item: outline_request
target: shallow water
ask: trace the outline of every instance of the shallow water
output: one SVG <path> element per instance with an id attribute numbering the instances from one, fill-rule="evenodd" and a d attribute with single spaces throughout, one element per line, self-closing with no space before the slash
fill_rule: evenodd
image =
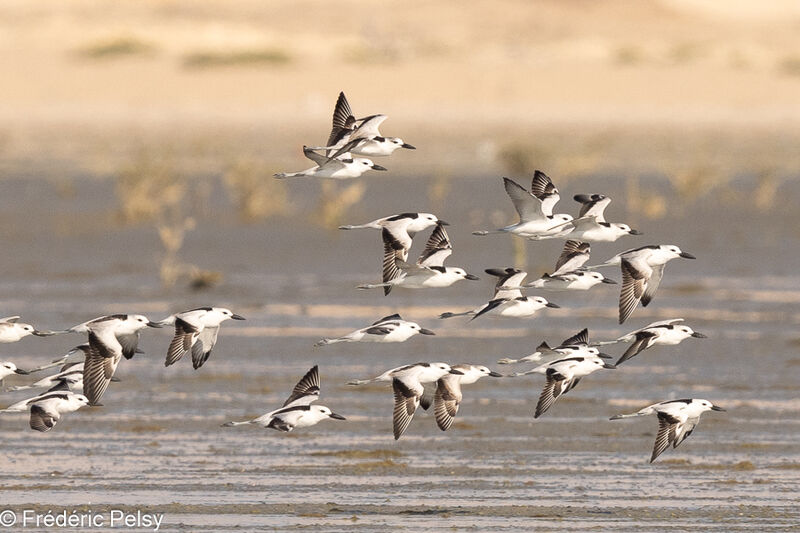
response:
<path id="1" fill-rule="evenodd" d="M 123 363 L 101 406 L 72 413 L 47 435 L 29 431 L 25 415 L 0 414 L 0 503 L 11 510 L 139 509 L 166 514 L 161 530 L 359 530 L 571 531 L 734 530 L 788 531 L 800 524 L 800 402 L 796 390 L 800 378 L 798 240 L 795 206 L 800 194 L 797 182 L 784 183 L 770 211 L 750 208 L 746 199 L 752 186 L 746 177 L 732 183 L 732 194 L 693 201 L 670 196 L 671 218 L 652 221 L 626 212 L 622 180 L 599 176 L 562 184 L 562 210 L 576 211 L 568 199 L 574 193 L 603 191 L 615 197 L 608 218 L 629 221 L 646 235 L 592 247 L 594 261 L 641 244 L 671 242 L 698 256 L 698 261 L 672 261 L 656 300 L 620 327 L 616 322 L 617 286 L 601 286 L 582 294 L 549 293 L 545 296 L 563 307 L 526 321 L 437 320 L 439 312 L 472 308 L 489 297 L 492 281 L 462 282 L 451 289 L 382 293 L 353 288 L 379 276 L 381 245 L 376 231 L 331 232 L 305 220 L 316 209 L 316 183 L 292 182 L 293 217 L 241 225 L 220 189 L 180 252 L 184 260 L 224 274 L 223 283 L 204 292 L 162 288 L 158 281 L 159 240 L 153 227 L 119 225 L 112 182 L 78 178 L 72 194 L 64 195 L 47 180 L 9 179 L 0 182 L 0 234 L 3 240 L 0 315 L 18 314 L 38 327 L 60 329 L 110 312 L 141 312 L 155 319 L 195 305 L 223 304 L 248 317 L 244 323 L 226 323 L 210 361 L 196 373 L 186 361 L 165 370 L 162 363 L 170 332 L 147 330 L 140 344 L 147 354 Z M 710 337 L 646 351 L 619 368 L 590 375 L 537 421 L 531 416 L 543 382 L 541 376 L 483 380 L 468 387 L 454 427 L 442 434 L 429 413 L 418 412 L 407 433 L 396 443 L 391 436 L 391 392 L 388 386 L 348 387 L 344 382 L 418 360 L 481 363 L 505 372 L 527 368 L 495 365 L 497 359 L 527 355 L 544 339 L 553 344 L 587 326 L 593 339 L 609 339 L 658 319 L 680 317 Z M 447 261 L 475 273 L 514 262 L 511 236 L 473 237 L 470 231 L 492 227 L 491 216 L 511 210 L 497 176 L 456 179 L 442 207 L 427 199 L 428 179 L 390 177 L 372 179 L 365 196 L 342 223 L 358 223 L 410 209 L 432 210 L 448 221 L 455 254 Z M 296 380 L 313 364 L 320 364 L 323 404 L 349 418 L 286 434 L 251 427 L 219 428 L 220 423 L 261 414 L 282 403 Z M 691 439 L 648 464 L 657 425 L 654 417 L 610 422 L 607 417 L 672 397 L 705 397 L 729 411 L 706 414 Z M 396 311 L 438 333 L 396 345 L 338 344 L 320 348 L 311 345 L 322 336 L 343 334 Z M 57 336 L 0 346 L 0 357 L 27 367 L 45 363 L 83 341 L 79 336 Z M 551 269 L 561 242 L 528 243 L 528 269 L 537 272 Z M 2 393 L 2 405 L 25 397 L 20 393 Z M 604 350 L 618 356 L 625 347 L 609 346 Z M 654 178 L 648 186 L 660 191 L 665 185 Z M 15 376 L 6 385 L 28 382 Z"/>

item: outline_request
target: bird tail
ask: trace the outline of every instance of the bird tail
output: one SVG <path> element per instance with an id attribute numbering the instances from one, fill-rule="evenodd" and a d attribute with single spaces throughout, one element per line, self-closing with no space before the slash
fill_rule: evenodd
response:
<path id="1" fill-rule="evenodd" d="M 611 417 L 610 416 L 610 420 L 615 420 L 629 418 L 641 416 L 644 414 L 640 413 L 636 412 L 638 413 L 624 414 L 615 415 Z"/>
<path id="2" fill-rule="evenodd" d="M 390 283 L 381 283 L 377 284 L 365 284 L 357 286 L 356 288 L 362 290 L 379 288 L 384 287 L 390 287 L 393 285 Z"/>
<path id="3" fill-rule="evenodd" d="M 440 319 L 444 319 L 461 316 L 467 316 L 475 313 L 473 312 L 475 311 L 468 311 L 459 313 L 447 312 L 440 314 L 438 318 Z"/>
<path id="4" fill-rule="evenodd" d="M 240 422 L 231 421 L 220 425 L 222 426 L 220 427 L 232 427 L 242 425 L 247 425 L 252 424 L 252 421 L 248 421 Z"/>
<path id="5" fill-rule="evenodd" d="M 369 223 L 365 224 L 357 225 L 343 225 L 338 227 L 338 229 L 342 230 L 365 229 L 375 229 L 380 227 L 376 226 Z"/>

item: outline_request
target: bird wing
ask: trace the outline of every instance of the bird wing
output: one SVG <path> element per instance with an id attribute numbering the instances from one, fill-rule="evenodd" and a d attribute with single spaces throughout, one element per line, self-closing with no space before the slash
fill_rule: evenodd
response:
<path id="1" fill-rule="evenodd" d="M 621 262 L 622 282 L 619 301 L 619 323 L 622 324 L 632 314 L 636 307 L 644 292 L 644 287 L 646 280 L 645 273 L 635 268 L 631 263 L 624 259 Z"/>
<path id="2" fill-rule="evenodd" d="M 573 240 L 567 240 L 561 253 L 557 261 L 553 275 L 563 272 L 572 271 L 584 265 L 589 260 L 590 247 L 589 243 Z"/>
<path id="3" fill-rule="evenodd" d="M 522 296 L 520 289 L 500 289 L 504 286 L 509 286 L 511 287 L 520 286 L 527 275 L 527 272 L 514 268 L 509 268 L 503 269 L 486 269 L 485 272 L 490 275 L 497 277 L 493 299 L 504 298 L 512 299 Z"/>
<path id="4" fill-rule="evenodd" d="M 5 323 L 12 324 L 17 322 L 20 318 L 20 316 L 10 316 L 8 317 L 0 318 L 0 323 Z"/>
<path id="5" fill-rule="evenodd" d="M 395 377 L 392 382 L 394 394 L 393 427 L 394 436 L 395 440 L 399 439 L 408 427 L 419 404 L 421 396 L 423 392 L 421 384 L 417 383 L 416 386 L 412 386 L 400 379 Z"/>
<path id="6" fill-rule="evenodd" d="M 355 126 L 355 118 L 352 113 L 349 103 L 344 93 L 340 92 L 337 100 L 332 118 L 332 129 L 326 146 L 334 146 L 343 139 L 344 136 L 351 133 Z"/>
<path id="7" fill-rule="evenodd" d="M 200 368 L 209 358 L 217 339 L 219 331 L 219 325 L 215 326 L 206 326 L 198 335 L 191 349 L 193 366 L 196 369 Z"/>
<path id="8" fill-rule="evenodd" d="M 546 216 L 551 216 L 555 205 L 560 199 L 559 191 L 552 182 L 550 178 L 543 172 L 536 170 L 532 179 L 531 188 L 531 194 L 540 200 L 542 213 Z"/>
<path id="9" fill-rule="evenodd" d="M 202 330 L 202 326 L 192 324 L 182 318 L 176 317 L 175 322 L 175 334 L 168 348 L 167 354 L 165 362 L 165 366 L 169 366 L 180 360 L 185 353 L 192 348 L 194 343 L 197 338 L 197 334 Z"/>
<path id="10" fill-rule="evenodd" d="M 564 390 L 564 386 L 566 378 L 558 372 L 549 367 L 546 373 L 546 382 L 538 401 L 534 417 L 537 418 L 546 412 L 555 402 L 557 398 L 561 395 Z"/>
<path id="11" fill-rule="evenodd" d="M 588 327 L 583 329 L 574 335 L 564 340 L 561 344 L 561 346 L 586 345 L 588 344 L 588 338 L 589 334 L 588 331 Z"/>
<path id="12" fill-rule="evenodd" d="M 443 262 L 452 252 L 452 246 L 447 233 L 443 225 L 439 221 L 434 228 L 428 240 L 422 253 L 417 261 L 417 265 L 428 266 L 443 266 Z"/>
<path id="13" fill-rule="evenodd" d="M 407 250 L 400 241 L 396 239 L 390 231 L 385 226 L 382 230 L 382 236 L 384 247 L 384 253 L 382 267 L 382 279 L 383 283 L 387 283 L 397 278 L 400 274 L 400 270 L 397 265 L 397 259 L 403 261 L 407 256 Z M 391 290 L 392 286 L 385 286 L 383 291 L 387 296 Z"/>
<path id="14" fill-rule="evenodd" d="M 300 405 L 309 405 L 318 399 L 320 394 L 320 382 L 318 366 L 314 365 L 295 386 L 292 392 L 282 406 L 285 407 Z"/>
<path id="15" fill-rule="evenodd" d="M 585 194 L 579 194 L 574 196 L 574 200 L 582 204 L 579 217 L 588 216 L 595 216 L 598 222 L 605 222 L 604 211 L 611 201 L 611 198 L 601 194 L 593 194 L 589 195 Z"/>
<path id="16" fill-rule="evenodd" d="M 460 385 L 460 380 L 458 376 L 453 376 L 453 379 L 440 378 L 437 383 L 436 391 L 434 401 L 434 413 L 438 427 L 445 432 L 452 424 L 457 413 L 462 397 Z"/>
<path id="17" fill-rule="evenodd" d="M 381 136 L 379 129 L 379 127 L 388 117 L 382 114 L 376 114 L 358 120 L 362 121 L 355 129 L 351 135 L 351 138 L 370 138 L 378 136 Z"/>
<path id="18" fill-rule="evenodd" d="M 31 429 L 42 432 L 46 432 L 53 428 L 60 419 L 60 414 L 56 411 L 45 407 L 39 404 L 32 404 L 30 411 L 30 425 Z"/>
<path id="19" fill-rule="evenodd" d="M 665 264 L 652 267 L 652 273 L 647 281 L 645 289 L 641 299 L 642 305 L 646 307 L 650 302 L 654 296 L 657 290 L 662 278 Z"/>
<path id="20" fill-rule="evenodd" d="M 541 201 L 528 191 L 512 180 L 504 177 L 504 187 L 514 206 L 522 222 L 546 218 L 542 210 L 542 205 Z"/>
<path id="21" fill-rule="evenodd" d="M 474 315 L 470 320 L 471 321 L 488 312 L 512 300 L 505 298 L 498 298 L 490 301 L 486 304 L 478 311 Z"/>
<path id="22" fill-rule="evenodd" d="M 306 146 L 303 146 L 303 152 L 306 157 L 316 163 L 319 167 L 336 161 L 337 160 L 332 160 L 325 156 L 316 152 L 312 149 Z"/>
<path id="23" fill-rule="evenodd" d="M 670 443 L 674 442 L 675 436 L 676 428 L 680 420 L 667 413 L 659 411 L 657 414 L 659 423 L 659 426 L 652 454 L 650 460 L 651 463 L 665 450 L 669 447 Z"/>
<path id="24" fill-rule="evenodd" d="M 684 423 L 678 425 L 676 429 L 675 437 L 672 442 L 673 448 L 675 448 L 690 436 L 696 426 L 699 422 L 699 416 L 697 417 L 688 418 Z"/>
<path id="25" fill-rule="evenodd" d="M 635 339 L 627 350 L 623 354 L 617 362 L 616 365 L 618 365 L 637 355 L 652 345 L 652 340 L 656 335 L 655 333 L 646 331 L 640 331 L 635 335 Z"/>
<path id="26" fill-rule="evenodd" d="M 114 374 L 121 357 L 120 355 L 109 357 L 103 357 L 94 347 L 86 351 L 84 366 L 84 393 L 89 400 L 91 405 L 96 405 L 105 392 Z"/>

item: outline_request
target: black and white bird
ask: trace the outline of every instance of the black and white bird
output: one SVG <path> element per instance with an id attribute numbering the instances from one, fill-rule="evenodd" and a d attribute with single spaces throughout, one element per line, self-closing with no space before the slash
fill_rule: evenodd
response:
<path id="1" fill-rule="evenodd" d="M 285 432 L 289 432 L 296 428 L 302 428 L 312 426 L 323 420 L 330 418 L 341 420 L 346 420 L 343 416 L 332 412 L 329 407 L 311 404 L 319 399 L 320 393 L 320 382 L 318 366 L 314 365 L 295 386 L 292 392 L 281 408 L 267 413 L 251 420 L 240 422 L 227 422 L 221 427 L 229 427 L 241 425 L 256 425 Z"/>
<path id="2" fill-rule="evenodd" d="M 58 373 L 48 376 L 28 385 L 12 387 L 7 391 L 12 392 L 37 388 L 44 388 L 49 389 L 62 383 L 66 384 L 69 390 L 76 391 L 83 389 L 83 378 L 84 362 L 71 362 L 63 365 Z M 80 347 L 89 348 L 87 344 Z"/>
<path id="3" fill-rule="evenodd" d="M 62 383 L 43 394 L 15 403 L 0 411 L 4 413 L 11 412 L 21 412 L 30 408 L 30 427 L 37 431 L 46 432 L 53 428 L 60 420 L 63 415 L 77 410 L 89 404 L 88 398 L 82 394 L 78 394 L 70 391 L 66 384 Z"/>
<path id="4" fill-rule="evenodd" d="M 331 179 L 351 179 L 360 177 L 361 175 L 370 170 L 386 171 L 387 169 L 379 165 L 374 164 L 370 159 L 357 157 L 352 157 L 348 154 L 344 154 L 338 158 L 332 159 L 317 153 L 304 145 L 303 152 L 306 157 L 316 163 L 314 167 L 301 171 L 289 173 L 276 173 L 274 177 L 280 179 L 298 177 L 309 177 Z"/>
<path id="5" fill-rule="evenodd" d="M 589 343 L 589 333 L 586 327 L 574 335 L 566 339 L 559 345 L 551 348 L 545 340 L 537 347 L 535 352 L 527 356 L 517 359 L 504 358 L 497 362 L 501 364 L 512 364 L 524 362 L 540 361 L 544 355 L 557 355 L 561 357 L 577 357 L 592 356 L 604 359 L 611 359 L 610 355 L 603 353 L 594 345 Z M 535 370 L 513 374 L 516 376 L 525 375 L 539 371 Z"/>
<path id="6" fill-rule="evenodd" d="M 393 240 L 401 244 L 404 252 L 400 258 L 406 262 L 408 253 L 412 245 L 412 239 L 417 233 L 440 223 L 445 227 L 448 223 L 440 220 L 437 216 L 429 213 L 424 213 L 408 212 L 382 218 L 360 225 L 347 225 L 339 226 L 339 229 L 345 230 L 358 229 L 376 229 L 382 231 L 384 228 L 388 230 Z"/>
<path id="7" fill-rule="evenodd" d="M 704 399 L 679 399 L 660 402 L 646 407 L 632 414 L 623 414 L 612 416 L 609 420 L 613 420 L 657 414 L 659 425 L 654 447 L 650 460 L 650 464 L 664 451 L 670 446 L 675 448 L 685 440 L 693 431 L 699 422 L 701 414 L 709 410 L 718 411 L 726 410 Z"/>
<path id="8" fill-rule="evenodd" d="M 582 204 L 579 217 L 563 224 L 563 229 L 568 230 L 567 235 L 571 238 L 583 241 L 600 242 L 613 242 L 625 235 L 642 235 L 639 231 L 631 228 L 628 224 L 607 222 L 604 216 L 604 210 L 611 201 L 609 197 L 599 194 L 580 194 L 574 196 L 574 200 Z"/>
<path id="9" fill-rule="evenodd" d="M 630 342 L 631 344 L 616 363 L 618 365 L 637 355 L 643 351 L 655 345 L 676 345 L 688 338 L 708 338 L 703 334 L 695 331 L 690 327 L 684 324 L 684 319 L 678 318 L 654 322 L 644 327 L 629 333 L 612 341 L 605 341 L 597 344 L 607 344 L 623 342 Z"/>
<path id="10" fill-rule="evenodd" d="M 392 382 L 394 394 L 393 431 L 395 440 L 399 439 L 408 427 L 424 394 L 424 383 L 436 382 L 446 374 L 462 375 L 462 371 L 451 368 L 447 363 L 434 363 L 422 362 L 391 369 L 372 379 L 351 381 L 348 385 L 361 385 L 374 382 Z"/>
<path id="11" fill-rule="evenodd" d="M 652 300 L 662 279 L 665 265 L 668 261 L 677 258 L 695 259 L 694 255 L 683 251 L 675 245 L 650 245 L 625 251 L 611 258 L 603 264 L 592 267 L 596 268 L 613 265 L 620 265 L 622 274 L 622 283 L 619 301 L 619 323 L 623 324 L 633 312 L 640 301 L 645 308 Z"/>
<path id="12" fill-rule="evenodd" d="M 454 370 L 461 371 L 461 375 L 449 373 L 444 375 L 434 383 L 424 383 L 425 392 L 420 401 L 420 405 L 427 410 L 433 404 L 435 417 L 438 427 L 445 432 L 453 423 L 463 397 L 461 389 L 462 385 L 474 383 L 483 377 L 503 377 L 503 375 L 482 365 L 458 364 L 450 367 Z"/>
<path id="13" fill-rule="evenodd" d="M 10 343 L 17 342 L 23 338 L 30 335 L 41 336 L 50 336 L 52 332 L 40 331 L 29 324 L 19 322 L 20 316 L 10 316 L 8 317 L 0 318 L 0 343 Z"/>
<path id="14" fill-rule="evenodd" d="M 540 395 L 536 408 L 534 418 L 538 418 L 548 410 L 559 397 L 571 390 L 579 383 L 582 378 L 602 368 L 615 369 L 614 365 L 606 363 L 602 358 L 594 355 L 586 356 L 570 356 L 546 363 L 530 371 L 520 373 L 516 375 L 523 375 L 533 373 L 545 374 L 546 380 L 545 386 Z"/>
<path id="15" fill-rule="evenodd" d="M 353 115 L 348 101 L 344 93 L 340 92 L 337 100 L 332 119 L 332 129 L 326 146 L 314 148 L 326 150 L 330 158 L 339 157 L 347 152 L 372 157 L 390 156 L 398 148 L 415 149 L 413 145 L 406 143 L 399 137 L 389 137 L 381 135 L 379 127 L 388 117 L 382 114 L 376 114 L 358 119 Z"/>
<path id="16" fill-rule="evenodd" d="M 130 360 L 137 352 L 140 331 L 146 327 L 161 328 L 159 324 L 150 321 L 146 316 L 139 315 L 116 314 L 97 318 L 70 328 L 66 332 L 88 333 L 89 347 L 85 352 L 84 371 L 84 393 L 92 405 L 97 405 L 107 388 L 122 357 Z"/>
<path id="17" fill-rule="evenodd" d="M 429 335 L 436 335 L 433 331 L 422 327 L 417 323 L 403 320 L 399 314 L 394 314 L 382 318 L 367 327 L 359 329 L 341 337 L 335 338 L 324 338 L 317 342 L 314 346 L 320 346 L 342 342 L 376 342 L 383 343 L 404 342 L 413 336 L 418 334 Z"/>
<path id="18" fill-rule="evenodd" d="M 537 239 L 562 237 L 571 231 L 563 226 L 574 218 L 567 214 L 553 214 L 553 208 L 560 198 L 557 188 L 553 184 L 550 178 L 543 172 L 537 170 L 534 174 L 530 192 L 511 179 L 504 177 L 504 187 L 514 206 L 520 218 L 519 222 L 493 231 L 475 231 L 473 235 L 483 235 L 499 233 L 510 233 L 525 238 L 533 238 Z"/>
<path id="19" fill-rule="evenodd" d="M 15 363 L 7 361 L 3 362 L 0 362 L 0 387 L 2 387 L 4 378 L 8 376 L 13 374 L 22 375 L 26 375 L 30 373 L 30 372 L 17 367 Z"/>
<path id="20" fill-rule="evenodd" d="M 157 323 L 162 326 L 175 325 L 175 334 L 168 348 L 165 366 L 170 366 L 179 360 L 186 354 L 191 352 L 194 370 L 200 368 L 208 359 L 216 343 L 221 323 L 229 319 L 238 320 L 245 320 L 245 318 L 224 307 L 202 307 L 174 314 Z"/>
<path id="21" fill-rule="evenodd" d="M 452 246 L 443 224 L 439 221 L 430 236 L 422 253 L 415 264 L 408 263 L 402 258 L 408 254 L 403 244 L 395 239 L 387 228 L 383 228 L 382 233 L 384 248 L 382 275 L 382 283 L 359 285 L 359 289 L 383 288 L 385 296 L 395 287 L 412 289 L 443 288 L 448 287 L 461 280 L 478 280 L 479 278 L 458 267 L 444 267 L 444 260 L 452 254 Z"/>
<path id="22" fill-rule="evenodd" d="M 513 318 L 531 318 L 537 311 L 546 307 L 559 308 L 560 306 L 538 296 L 533 297 L 523 296 L 519 290 L 519 286 L 526 276 L 527 272 L 511 267 L 502 269 L 493 268 L 484 270 L 488 274 L 498 278 L 493 298 L 485 304 L 472 310 L 458 313 L 448 312 L 442 313 L 438 318 L 443 319 L 461 316 L 472 316 L 471 321 L 481 316 Z"/>

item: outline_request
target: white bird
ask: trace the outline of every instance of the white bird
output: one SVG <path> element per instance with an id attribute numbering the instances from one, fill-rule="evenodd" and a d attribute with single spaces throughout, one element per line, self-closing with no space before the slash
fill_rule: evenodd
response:
<path id="1" fill-rule="evenodd" d="M 216 343 L 221 323 L 227 319 L 245 320 L 243 317 L 226 308 L 218 307 L 202 307 L 171 315 L 157 324 L 164 326 L 173 324 L 175 328 L 175 334 L 168 348 L 165 366 L 170 366 L 179 360 L 186 354 L 191 352 L 194 370 L 200 368 L 208 359 Z"/>
<path id="2" fill-rule="evenodd" d="M 565 291 L 588 290 L 599 284 L 617 284 L 614 280 L 606 277 L 602 274 L 598 272 L 583 269 L 579 269 L 574 271 L 553 275 L 545 273 L 538 279 L 524 285 L 523 288 L 534 288 L 551 291 Z"/>
<path id="3" fill-rule="evenodd" d="M 84 406 L 89 404 L 88 398 L 82 394 L 73 393 L 67 389 L 65 384 L 61 384 L 43 394 L 13 404 L 0 412 L 17 412 L 24 411 L 30 408 L 30 427 L 37 431 L 46 432 L 53 428 L 60 420 L 63 415 L 77 410 Z"/>
<path id="4" fill-rule="evenodd" d="M 137 352 L 140 331 L 146 327 L 161 328 L 159 324 L 152 322 L 146 317 L 141 315 L 116 314 L 97 318 L 70 328 L 66 332 L 88 333 L 89 347 L 85 352 L 84 371 L 84 393 L 93 405 L 97 405 L 107 388 L 122 357 L 130 360 Z"/>
<path id="5" fill-rule="evenodd" d="M 655 345 L 676 345 L 688 338 L 708 338 L 703 334 L 695 331 L 690 327 L 683 324 L 684 319 L 678 318 L 651 323 L 642 328 L 629 333 L 613 341 L 607 341 L 598 344 L 606 344 L 622 342 L 632 342 L 631 346 L 627 349 L 616 363 L 618 365 L 637 355 L 643 351 Z"/>
<path id="6" fill-rule="evenodd" d="M 75 391 L 83 388 L 83 378 L 84 362 L 72 362 L 64 364 L 58 373 L 48 376 L 28 385 L 13 387 L 8 390 L 10 392 L 32 389 L 33 388 L 45 388 L 49 389 L 62 383 L 66 385 L 69 390 Z M 88 345 L 81 345 L 88 350 Z"/>
<path id="7" fill-rule="evenodd" d="M 401 138 L 382 136 L 378 128 L 386 120 L 387 116 L 382 114 L 371 115 L 357 120 L 352 112 L 344 92 L 340 92 L 334 111 L 332 119 L 332 129 L 326 146 L 314 148 L 326 150 L 331 158 L 336 158 L 347 152 L 360 155 L 371 156 L 390 156 L 397 148 L 414 149 L 416 147 L 404 142 Z"/>
<path id="8" fill-rule="evenodd" d="M 29 335 L 44 336 L 49 336 L 53 332 L 40 331 L 29 324 L 18 322 L 21 316 L 11 316 L 9 317 L 0 318 L 0 343 L 11 343 L 16 342 Z"/>
<path id="9" fill-rule="evenodd" d="M 319 346 L 342 342 L 377 342 L 382 343 L 403 342 L 407 340 L 411 337 L 418 334 L 429 335 L 436 335 L 433 331 L 422 327 L 417 323 L 403 320 L 399 314 L 394 314 L 382 318 L 367 327 L 359 329 L 341 337 L 335 338 L 323 338 L 314 345 Z"/>
<path id="10" fill-rule="evenodd" d="M 553 208 L 560 198 L 558 191 L 548 176 L 542 172 L 537 170 L 534 175 L 530 191 L 508 178 L 503 177 L 505 189 L 511 200 L 520 218 L 518 223 L 492 231 L 477 231 L 472 233 L 476 235 L 485 235 L 493 233 L 511 233 L 526 238 L 553 238 L 562 236 L 567 234 L 570 230 L 560 226 L 574 219 L 570 214 L 552 214 Z"/>
<path id="11" fill-rule="evenodd" d="M 278 173 L 273 176 L 280 179 L 295 177 L 308 177 L 338 179 L 348 179 L 357 178 L 369 170 L 387 171 L 387 169 L 379 165 L 374 164 L 370 159 L 355 157 L 347 157 L 348 154 L 335 159 L 330 159 L 323 155 L 317 153 L 304 145 L 303 152 L 306 157 L 316 163 L 316 166 L 302 171 L 290 173 Z"/>
<path id="12" fill-rule="evenodd" d="M 659 427 L 650 461 L 651 463 L 664 451 L 670 446 L 675 448 L 685 440 L 691 434 L 698 423 L 702 413 L 710 410 L 719 411 L 726 410 L 703 399 L 679 399 L 660 402 L 644 408 L 635 413 L 615 415 L 609 419 L 612 420 L 656 414 L 659 422 Z"/>
<path id="13" fill-rule="evenodd" d="M 474 383 L 484 376 L 503 377 L 503 375 L 484 366 L 467 364 L 452 365 L 452 369 L 462 372 L 461 375 L 448 373 L 437 380 L 435 386 L 430 383 L 424 385 L 425 391 L 420 401 L 420 405 L 427 410 L 432 402 L 434 406 L 434 413 L 438 427 L 443 431 L 447 431 L 453 423 L 463 397 L 461 389 L 462 385 Z"/>
<path id="14" fill-rule="evenodd" d="M 252 424 L 285 432 L 289 432 L 296 428 L 300 428 L 312 426 L 323 420 L 331 418 L 345 421 L 345 417 L 332 412 L 328 407 L 319 405 L 310 405 L 320 398 L 320 382 L 318 366 L 314 365 L 295 386 L 291 394 L 282 407 L 251 420 L 240 422 L 227 422 L 221 427 L 228 427 Z"/>
<path id="15" fill-rule="evenodd" d="M 6 361 L 7 362 L 0 362 L 0 388 L 3 384 L 3 379 L 7 376 L 12 374 L 25 375 L 29 374 L 29 371 L 18 368 L 14 363 Z"/>
<path id="16" fill-rule="evenodd" d="M 616 255 L 604 263 L 590 268 L 596 268 L 620 264 L 622 273 L 622 284 L 619 301 L 619 323 L 622 324 L 633 312 L 640 300 L 645 308 L 654 296 L 663 276 L 664 267 L 667 262 L 675 258 L 696 259 L 693 255 L 683 251 L 675 245 L 650 245 L 629 250 Z"/>
<path id="17" fill-rule="evenodd" d="M 373 382 L 391 382 L 393 387 L 395 403 L 393 413 L 393 431 L 395 440 L 399 439 L 408 427 L 424 393 L 424 383 L 435 382 L 447 374 L 460 375 L 464 374 L 460 370 L 452 369 L 447 363 L 433 363 L 421 362 L 415 364 L 394 368 L 372 379 L 351 381 L 349 385 L 360 385 Z"/>
<path id="18" fill-rule="evenodd" d="M 501 364 L 511 364 L 523 362 L 529 362 L 541 360 L 542 356 L 546 354 L 556 354 L 562 357 L 582 357 L 591 356 L 606 359 L 611 359 L 610 355 L 601 352 L 596 346 L 589 343 L 589 333 L 587 328 L 585 328 L 562 342 L 558 347 L 551 348 L 545 340 L 537 347 L 535 352 L 527 356 L 517 359 L 504 358 L 497 362 Z M 534 372 L 539 373 L 535 368 L 534 370 L 513 374 L 516 376 L 526 375 Z"/>
<path id="19" fill-rule="evenodd" d="M 415 213 L 409 212 L 378 219 L 368 223 L 359 225 L 349 225 L 339 226 L 339 229 L 345 230 L 358 229 L 376 229 L 382 231 L 385 227 L 389 232 L 393 239 L 401 244 L 404 252 L 400 259 L 407 261 L 408 252 L 412 245 L 412 239 L 417 233 L 437 224 L 440 223 L 444 226 L 448 225 L 447 222 L 442 221 L 435 215 L 428 213 Z"/>
<path id="20" fill-rule="evenodd" d="M 448 287 L 460 280 L 475 280 L 480 279 L 461 268 L 443 266 L 444 260 L 452 254 L 452 246 L 443 224 L 439 222 L 433 230 L 424 250 L 414 266 L 401 258 L 407 254 L 402 243 L 394 239 L 388 229 L 383 228 L 382 233 L 384 245 L 384 253 L 382 275 L 383 282 L 375 284 L 364 284 L 357 287 L 359 289 L 383 288 L 387 296 L 394 286 L 411 289 L 440 288 Z"/>
<path id="21" fill-rule="evenodd" d="M 574 200 L 582 204 L 578 218 L 564 224 L 562 229 L 569 230 L 568 235 L 572 238 L 585 241 L 602 242 L 613 242 L 625 235 L 642 235 L 639 231 L 632 228 L 628 225 L 620 223 L 611 223 L 606 221 L 604 214 L 605 209 L 612 199 L 602 194 L 580 194 L 573 196 Z"/>
<path id="22" fill-rule="evenodd" d="M 538 401 L 534 418 L 538 418 L 552 406 L 558 398 L 572 389 L 579 383 L 582 378 L 602 368 L 614 369 L 614 365 L 606 363 L 602 358 L 595 355 L 586 356 L 571 356 L 546 363 L 532 370 L 517 374 L 522 375 L 533 373 L 546 374 L 546 383 Z"/>
<path id="23" fill-rule="evenodd" d="M 539 310 L 546 307 L 559 308 L 560 306 L 550 302 L 542 297 L 532 297 L 522 296 L 518 286 L 525 277 L 527 273 L 521 270 L 509 267 L 504 269 L 485 269 L 486 273 L 498 278 L 493 299 L 479 307 L 472 310 L 458 313 L 446 312 L 441 314 L 438 318 L 443 319 L 459 316 L 472 316 L 471 321 L 483 315 L 494 317 L 519 318 L 530 318 Z"/>

